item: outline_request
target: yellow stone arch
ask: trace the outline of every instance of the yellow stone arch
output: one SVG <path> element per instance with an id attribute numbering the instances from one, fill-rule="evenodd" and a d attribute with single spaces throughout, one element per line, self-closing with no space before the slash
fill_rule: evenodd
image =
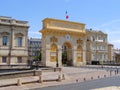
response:
<path id="1" fill-rule="evenodd" d="M 43 26 L 42 30 L 39 31 L 42 33 L 42 49 L 43 47 L 42 52 L 43 52 L 42 57 L 42 61 L 44 65 L 49 66 L 54 66 L 58 67 L 63 65 L 62 60 L 63 50 L 62 46 L 64 43 L 67 47 L 67 50 L 65 51 L 68 51 L 67 54 L 68 59 L 72 66 L 79 66 L 87 62 L 84 60 L 86 59 L 85 56 L 85 52 L 82 52 L 85 47 L 82 48 L 82 46 L 85 43 L 86 43 L 84 38 L 86 37 L 85 24 L 83 23 L 74 22 L 63 20 L 54 19 L 50 18 L 46 18 L 41 22 L 43 22 Z M 78 51 L 76 54 L 76 50 L 78 50 Z M 76 48 L 76 45 L 79 46 Z M 81 45 L 81 46 L 80 46 L 77 45 Z"/>
<path id="2" fill-rule="evenodd" d="M 70 42 L 64 42 L 64 46 L 65 44 L 70 50 L 72 47 L 71 45 Z"/>

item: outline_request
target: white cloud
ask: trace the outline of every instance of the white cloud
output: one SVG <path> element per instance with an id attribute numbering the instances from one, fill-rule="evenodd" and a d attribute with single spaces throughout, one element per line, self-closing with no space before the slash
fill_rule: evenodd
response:
<path id="1" fill-rule="evenodd" d="M 108 34 L 108 39 L 110 43 L 114 44 L 115 48 L 120 48 L 120 39 L 119 41 L 120 37 L 120 19 L 115 19 L 117 20 L 113 20 L 105 23 L 100 26 L 99 28 L 103 31 Z"/>
<path id="2" fill-rule="evenodd" d="M 40 32 L 36 31 L 29 31 L 28 34 L 29 37 L 40 38 L 42 38 L 42 36 Z"/>
<path id="3" fill-rule="evenodd" d="M 107 33 L 117 33 L 115 34 L 120 33 L 120 19 L 116 19 L 118 20 L 113 20 L 105 23 L 100 26 L 100 29 L 105 31 Z"/>
<path id="4" fill-rule="evenodd" d="M 120 45 L 120 40 L 115 40 L 111 42 L 115 43 L 119 43 Z"/>
<path id="5" fill-rule="evenodd" d="M 120 23 L 120 19 L 116 19 L 118 20 L 113 20 L 105 23 L 100 26 L 103 27 L 104 27 L 112 25 L 116 23 Z"/>
<path id="6" fill-rule="evenodd" d="M 114 48 L 120 48 L 120 40 L 112 40 L 111 42 L 114 46 Z"/>
<path id="7" fill-rule="evenodd" d="M 32 31 L 27 32 L 30 34 L 40 34 L 40 32 Z"/>

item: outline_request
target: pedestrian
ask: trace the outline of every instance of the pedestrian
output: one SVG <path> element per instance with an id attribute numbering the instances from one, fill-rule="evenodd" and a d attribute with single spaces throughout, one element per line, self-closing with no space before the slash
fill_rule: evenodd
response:
<path id="1" fill-rule="evenodd" d="M 116 74 L 116 70 L 114 70 L 115 72 L 115 76 Z"/>
<path id="2" fill-rule="evenodd" d="M 112 70 L 110 70 L 110 77 L 112 74 Z"/>
<path id="3" fill-rule="evenodd" d="M 78 79 L 76 79 L 76 82 L 78 82 Z"/>
<path id="4" fill-rule="evenodd" d="M 117 72 L 118 75 L 118 67 L 116 72 Z"/>

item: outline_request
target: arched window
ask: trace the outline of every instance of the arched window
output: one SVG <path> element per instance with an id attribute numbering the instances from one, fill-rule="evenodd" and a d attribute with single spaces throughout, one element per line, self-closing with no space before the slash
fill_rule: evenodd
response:
<path id="1" fill-rule="evenodd" d="M 3 46 L 7 46 L 8 40 L 8 36 L 2 36 L 2 44 Z"/>
<path id="2" fill-rule="evenodd" d="M 83 53 L 82 47 L 83 46 L 79 45 L 77 47 L 77 62 L 82 62 L 83 61 L 82 56 L 82 51 Z"/>
<path id="3" fill-rule="evenodd" d="M 17 37 L 17 45 L 18 47 L 22 47 L 22 37 Z"/>
<path id="4" fill-rule="evenodd" d="M 16 42 L 17 47 L 22 47 L 23 43 L 23 38 L 24 34 L 22 33 L 17 33 L 15 34 Z"/>
<path id="5" fill-rule="evenodd" d="M 57 58 L 57 45 L 53 43 L 50 48 L 50 61 L 52 62 L 56 62 Z"/>
<path id="6" fill-rule="evenodd" d="M 0 33 L 0 34 L 2 37 L 2 44 L 3 46 L 7 46 L 8 44 L 9 35 L 11 35 L 7 32 L 4 32 Z"/>

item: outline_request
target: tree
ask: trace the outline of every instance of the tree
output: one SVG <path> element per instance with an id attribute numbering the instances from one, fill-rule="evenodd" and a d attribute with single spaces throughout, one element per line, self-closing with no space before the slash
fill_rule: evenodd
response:
<path id="1" fill-rule="evenodd" d="M 40 51 L 36 51 L 36 56 L 34 57 L 33 64 L 34 62 L 33 66 L 35 66 L 36 70 L 38 70 L 41 59 L 41 49 Z"/>
<path id="2" fill-rule="evenodd" d="M 62 62 L 63 64 L 67 64 L 67 51 L 63 51 L 62 56 Z"/>
<path id="3" fill-rule="evenodd" d="M 34 57 L 34 61 L 41 61 L 41 49 L 40 51 L 36 51 L 36 56 Z"/>

